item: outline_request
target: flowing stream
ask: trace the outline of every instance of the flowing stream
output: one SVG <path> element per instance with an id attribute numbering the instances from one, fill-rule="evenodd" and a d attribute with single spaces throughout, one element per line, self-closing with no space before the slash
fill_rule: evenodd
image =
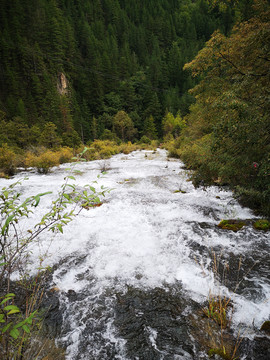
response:
<path id="1" fill-rule="evenodd" d="M 240 334 L 239 349 L 241 359 L 269 359 L 269 337 L 259 330 L 263 322 L 270 319 L 269 233 L 254 230 L 250 222 L 255 217 L 251 210 L 241 207 L 229 191 L 216 187 L 194 188 L 181 160 L 167 159 L 167 151 L 159 149 L 155 151 L 137 151 L 127 155 L 119 154 L 110 159 L 77 164 L 76 169 L 81 171 L 75 182 L 81 186 L 93 182 L 105 167 L 108 172 L 93 185 L 98 188 L 102 185 L 113 189 L 104 199 L 102 206 L 83 210 L 77 218 L 64 229 L 64 234 L 47 234 L 33 244 L 30 260 L 32 272 L 39 266 L 40 256 L 44 257 L 43 266 L 53 266 L 50 286 L 59 289 L 56 294 L 60 304 L 57 336 L 59 345 L 66 348 L 66 360 L 94 360 L 117 359 L 129 360 L 182 359 L 208 359 L 207 350 L 220 346 L 220 332 L 216 323 L 203 316 L 202 309 L 206 306 L 209 295 L 230 298 L 232 305 L 229 310 L 230 326 L 228 346 L 236 346 L 238 333 Z M 27 196 L 51 190 L 56 194 L 64 180 L 67 165 L 62 165 L 47 175 L 40 175 L 33 171 L 26 175 L 30 178 L 21 184 L 23 195 Z M 238 233 L 217 228 L 220 219 L 250 219 Z M 32 219 L 33 223 L 49 208 L 52 197 L 48 195 L 42 198 L 41 203 Z M 0 179 L 0 187 L 15 181 Z M 15 178 L 20 178 L 26 174 L 19 174 Z"/>

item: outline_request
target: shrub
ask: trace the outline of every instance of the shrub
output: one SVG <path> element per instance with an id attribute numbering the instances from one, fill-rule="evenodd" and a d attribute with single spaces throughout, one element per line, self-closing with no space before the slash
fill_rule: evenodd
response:
<path id="1" fill-rule="evenodd" d="M 187 164 L 191 166 L 196 169 L 206 162 L 207 164 L 207 159 L 209 159 L 211 154 L 210 152 L 211 142 L 211 134 L 204 136 L 193 143 L 191 147 L 185 147 L 182 151 L 180 148 L 180 153 L 183 158 L 183 160 L 187 162 Z"/>
<path id="2" fill-rule="evenodd" d="M 261 213 L 266 215 L 269 216 L 270 212 L 269 193 L 252 189 L 247 189 L 243 187 L 239 186 L 236 186 L 235 190 L 235 194 L 238 199 L 243 206 L 246 206 L 251 208 L 255 210 L 255 212 Z"/>
<path id="3" fill-rule="evenodd" d="M 166 149 L 167 151 L 168 149 L 169 157 L 171 157 L 179 158 L 179 150 L 177 146 L 176 145 L 176 139 L 175 141 L 173 137 L 170 133 L 166 135 L 165 134 L 164 141 L 161 147 Z"/>
<path id="4" fill-rule="evenodd" d="M 140 143 L 143 144 L 151 144 L 151 142 L 150 138 L 149 138 L 145 135 L 143 135 L 140 140 Z"/>
<path id="5" fill-rule="evenodd" d="M 16 155 L 13 150 L 10 149 L 7 144 L 3 144 L 1 148 L 0 146 L 0 171 L 4 173 L 6 175 L 14 175 L 16 164 Z"/>
<path id="6" fill-rule="evenodd" d="M 111 131 L 107 129 L 105 129 L 101 137 L 101 140 L 108 140 L 113 141 L 117 143 L 121 142 L 121 141 L 117 136 L 116 134 Z"/>
<path id="7" fill-rule="evenodd" d="M 88 150 L 83 154 L 83 158 L 88 161 L 106 159 L 116 154 L 121 153 L 128 154 L 133 151 L 140 149 L 146 149 L 144 148 L 155 150 L 158 144 L 157 140 L 152 141 L 148 144 L 141 144 L 137 145 L 130 143 L 132 142 L 118 144 L 114 141 L 108 140 L 96 140 L 93 142 L 88 142 Z M 81 152 L 83 149 L 82 145 L 77 151 Z"/>
<path id="8" fill-rule="evenodd" d="M 103 148 L 105 149 L 101 149 L 99 153 L 101 159 L 106 159 L 111 157 L 114 153 L 114 151 L 113 151 L 109 148 Z"/>
<path id="9" fill-rule="evenodd" d="M 154 151 L 155 149 L 156 151 L 157 146 L 158 148 L 160 143 L 159 140 L 151 140 L 151 144 L 150 144 Z"/>
<path id="10" fill-rule="evenodd" d="M 128 143 L 124 143 L 119 146 L 119 150 L 121 150 L 118 152 L 121 152 L 125 154 L 129 154 L 129 153 L 138 149 L 139 147 L 134 144 L 133 144 L 129 141 Z"/>
<path id="11" fill-rule="evenodd" d="M 28 167 L 36 167 L 39 173 L 43 173 L 44 174 L 48 173 L 51 167 L 56 166 L 60 164 L 59 158 L 59 154 L 50 150 L 48 150 L 41 154 L 41 155 L 37 156 L 31 153 L 26 154 L 25 165 Z"/>
<path id="12" fill-rule="evenodd" d="M 85 152 L 83 156 L 86 160 L 95 160 L 104 159 L 108 158 L 117 153 L 119 153 L 119 148 L 117 144 L 113 141 L 109 140 L 95 140 L 94 142 L 90 143 L 88 143 L 89 147 L 88 146 L 88 151 Z"/>
<path id="13" fill-rule="evenodd" d="M 68 162 L 70 162 L 73 156 L 73 152 L 71 148 L 67 147 L 63 147 L 55 153 L 59 156 L 59 163 L 62 164 Z"/>

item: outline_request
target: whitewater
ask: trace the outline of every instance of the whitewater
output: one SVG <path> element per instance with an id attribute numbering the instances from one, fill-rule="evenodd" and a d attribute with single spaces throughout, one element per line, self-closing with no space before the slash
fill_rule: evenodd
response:
<path id="1" fill-rule="evenodd" d="M 118 154 L 107 160 L 99 160 L 74 164 L 64 164 L 55 168 L 47 175 L 38 174 L 35 170 L 20 173 L 11 179 L 0 179 L 0 188 L 26 176 L 28 180 L 22 181 L 21 190 L 24 197 L 48 191 L 53 193 L 42 197 L 40 204 L 25 224 L 25 228 L 35 224 L 50 207 L 71 167 L 79 171 L 70 183 L 82 188 L 88 183 L 99 189 L 103 186 L 112 190 L 101 199 L 102 206 L 82 210 L 74 220 L 64 228 L 64 233 L 45 233 L 30 246 L 29 273 L 34 274 L 42 261 L 42 266 L 53 267 L 51 286 L 57 288 L 62 317 L 60 334 L 57 340 L 58 344 L 66 348 L 66 358 L 71 360 L 106 359 L 207 359 L 206 351 L 201 350 L 192 329 L 190 315 L 199 314 L 199 310 L 211 294 L 230 297 L 233 304 L 231 319 L 233 329 L 252 341 L 257 334 L 263 322 L 270 319 L 269 233 L 256 231 L 250 224 L 236 233 L 220 229 L 216 226 L 223 219 L 255 219 L 251 209 L 244 208 L 235 200 L 231 191 L 216 186 L 195 188 L 190 180 L 190 173 L 180 160 L 168 159 L 166 150 L 158 149 L 155 151 L 136 151 L 128 155 Z M 213 266 L 213 261 L 216 257 L 223 267 L 229 269 L 226 280 L 218 275 Z M 107 173 L 97 178 L 105 168 Z"/>

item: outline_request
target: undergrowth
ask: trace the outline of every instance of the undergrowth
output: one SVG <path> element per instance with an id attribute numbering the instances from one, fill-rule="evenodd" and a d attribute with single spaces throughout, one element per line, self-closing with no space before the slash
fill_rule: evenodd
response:
<path id="1" fill-rule="evenodd" d="M 50 149 L 43 146 L 33 146 L 24 152 L 22 149 L 14 149 L 5 144 L 0 147 L 0 177 L 8 177 L 14 175 L 18 170 L 18 168 L 36 168 L 39 173 L 47 174 L 52 168 L 61 164 L 74 161 L 74 157 L 83 152 L 84 144 L 75 149 L 67 147 L 61 147 Z M 89 150 L 83 154 L 83 159 L 90 161 L 95 160 L 108 159 L 114 155 L 119 153 L 128 154 L 133 151 L 146 149 L 151 150 L 155 150 L 158 146 L 158 141 L 153 140 L 145 143 L 141 142 L 137 144 L 134 144 L 130 142 L 123 143 L 110 140 L 96 140 L 87 144 Z"/>

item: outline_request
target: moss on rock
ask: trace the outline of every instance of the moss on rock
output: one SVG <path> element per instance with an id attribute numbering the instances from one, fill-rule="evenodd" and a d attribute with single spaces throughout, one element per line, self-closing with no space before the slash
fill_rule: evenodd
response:
<path id="1" fill-rule="evenodd" d="M 270 229 L 270 222 L 268 220 L 264 219 L 259 219 L 261 220 L 257 220 L 254 224 L 253 222 L 253 227 L 258 230 L 260 230 L 269 231 Z"/>
<path id="2" fill-rule="evenodd" d="M 235 220 L 232 219 L 228 220 L 222 220 L 218 225 L 219 228 L 229 230 L 236 232 L 242 229 L 242 227 L 246 225 L 246 223 L 240 220 Z"/>

